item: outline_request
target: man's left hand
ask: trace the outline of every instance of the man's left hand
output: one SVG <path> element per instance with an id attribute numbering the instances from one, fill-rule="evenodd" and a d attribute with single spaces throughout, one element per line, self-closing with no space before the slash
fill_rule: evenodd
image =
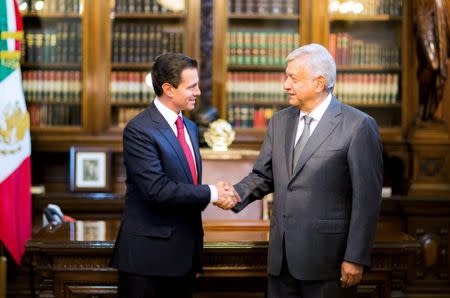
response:
<path id="1" fill-rule="evenodd" d="M 351 287 L 357 285 L 361 280 L 363 272 L 363 266 L 358 264 L 346 261 L 342 261 L 344 262 L 341 265 L 341 285 L 344 289 L 345 288 Z"/>

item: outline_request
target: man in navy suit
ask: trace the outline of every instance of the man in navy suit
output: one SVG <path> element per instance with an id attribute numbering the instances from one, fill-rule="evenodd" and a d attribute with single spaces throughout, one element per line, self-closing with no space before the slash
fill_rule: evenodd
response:
<path id="1" fill-rule="evenodd" d="M 375 235 L 381 202 L 382 172 L 382 147 L 377 125 L 373 118 L 362 112 L 338 101 L 332 94 L 336 79 L 336 66 L 333 58 L 323 46 L 316 44 L 309 44 L 296 49 L 288 55 L 284 88 L 288 94 L 290 107 L 274 114 L 268 126 L 265 139 L 259 156 L 252 172 L 234 187 L 242 200 L 233 210 L 238 212 L 254 201 L 269 193 L 274 193 L 272 213 L 270 221 L 270 236 L 268 256 L 268 285 L 269 297 L 331 298 L 356 298 L 356 286 L 362 278 L 363 268 L 369 266 L 372 247 Z"/>
<path id="2" fill-rule="evenodd" d="M 232 192 L 224 191 L 223 184 L 213 185 L 201 185 L 202 169 L 198 141 L 198 130 L 194 123 L 183 117 L 182 110 L 194 110 L 196 98 L 200 95 L 197 61 L 182 54 L 168 53 L 158 57 L 153 65 L 152 74 L 153 87 L 157 96 L 151 105 L 128 123 L 123 134 L 123 150 L 127 179 L 127 188 L 124 214 L 114 250 L 111 265 L 119 270 L 118 296 L 130 298 L 139 297 L 192 297 L 192 279 L 202 271 L 200 260 L 203 245 L 203 233 L 201 212 L 210 202 L 226 209 L 232 208 L 237 201 Z"/>

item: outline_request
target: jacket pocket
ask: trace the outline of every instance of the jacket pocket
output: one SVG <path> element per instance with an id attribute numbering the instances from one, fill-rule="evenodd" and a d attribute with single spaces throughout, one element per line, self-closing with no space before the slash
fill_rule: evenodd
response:
<path id="1" fill-rule="evenodd" d="M 330 234 L 334 234 L 345 233 L 348 231 L 349 221 L 347 220 L 319 220 L 316 224 L 316 228 L 319 233 Z"/>
<path id="2" fill-rule="evenodd" d="M 319 150 L 315 151 L 312 157 L 320 157 L 337 156 L 341 155 L 344 153 L 343 149 L 327 149 L 325 150 Z"/>
<path id="3" fill-rule="evenodd" d="M 159 238 L 170 238 L 173 232 L 174 227 L 168 226 L 159 226 L 157 227 L 147 227 L 139 229 L 136 232 L 137 235 L 152 237 Z"/>

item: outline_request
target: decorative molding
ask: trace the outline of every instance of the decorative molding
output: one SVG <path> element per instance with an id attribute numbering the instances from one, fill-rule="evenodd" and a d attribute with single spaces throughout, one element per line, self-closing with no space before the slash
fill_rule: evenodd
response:
<path id="1" fill-rule="evenodd" d="M 116 270 L 110 267 L 109 268 L 110 257 L 85 257 L 81 256 L 77 257 L 71 257 L 59 256 L 54 258 L 53 265 L 53 270 L 76 271 L 96 271 L 102 269 L 102 270 L 107 269 L 114 271 Z"/>

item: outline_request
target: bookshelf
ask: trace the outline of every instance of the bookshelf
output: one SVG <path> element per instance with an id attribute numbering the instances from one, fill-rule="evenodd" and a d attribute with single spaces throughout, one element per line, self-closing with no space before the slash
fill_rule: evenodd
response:
<path id="1" fill-rule="evenodd" d="M 189 3 L 194 1 L 179 1 L 182 6 L 172 8 L 171 4 L 165 5 L 162 1 L 150 0 L 135 0 L 129 1 L 117 0 L 111 9 L 112 20 L 111 33 L 111 52 L 110 97 L 110 126 L 112 130 L 120 131 L 127 122 L 151 103 L 155 96 L 151 86 L 151 78 L 150 73 L 154 59 L 160 54 L 166 52 L 184 52 L 192 55 L 192 46 L 187 33 L 191 30 L 188 26 L 189 17 L 188 15 Z"/>
<path id="2" fill-rule="evenodd" d="M 412 35 L 412 15 L 410 1 L 395 1 L 383 0 L 373 1 L 363 0 L 354 2 L 342 8 L 343 1 L 330 0 L 327 7 L 321 6 L 327 11 L 325 25 L 316 35 L 317 40 L 328 46 L 337 63 L 337 82 L 335 92 L 340 101 L 350 104 L 374 117 L 379 125 L 383 140 L 387 147 L 394 146 L 406 137 L 408 127 L 413 120 L 414 110 L 414 88 L 410 85 L 415 82 L 414 63 L 414 45 Z M 318 9 L 320 4 L 316 4 L 313 9 Z M 364 89 L 359 88 L 363 84 Z"/>
<path id="3" fill-rule="evenodd" d="M 30 116 L 32 131 L 42 130 L 59 127 L 77 131 L 82 125 L 82 101 L 83 97 L 82 90 L 82 53 L 81 49 L 83 16 L 79 1 L 65 0 L 43 2 L 32 0 L 30 1 L 21 1 L 20 8 L 24 22 L 24 44 L 22 54 L 22 71 L 24 92 Z"/>
<path id="4" fill-rule="evenodd" d="M 225 99 L 216 104 L 219 108 L 222 117 L 227 119 L 239 133 L 253 129 L 257 131 L 263 130 L 274 112 L 286 106 L 286 97 L 283 93 L 282 86 L 284 75 L 284 57 L 301 42 L 302 37 L 301 30 L 301 11 L 305 8 L 299 0 L 261 1 L 244 1 L 230 0 L 222 3 L 215 2 L 215 28 L 219 27 L 221 32 L 215 31 L 213 57 L 221 56 L 226 58 L 221 65 L 217 65 L 217 70 L 212 69 L 216 77 L 223 78 L 223 83 L 213 84 L 213 90 L 214 98 L 218 97 Z"/>
<path id="5" fill-rule="evenodd" d="M 400 2 L 380 0 L 366 3 L 383 3 L 384 11 L 362 14 L 338 14 L 330 12 L 330 1 L 295 0 L 221 1 L 215 0 L 213 6 L 213 71 L 212 104 L 218 108 L 221 116 L 233 124 L 237 132 L 235 147 L 259 148 L 263 138 L 267 121 L 275 111 L 287 106 L 282 84 L 284 77 L 284 57 L 298 45 L 314 42 L 334 46 L 334 52 L 338 51 L 338 81 L 336 92 L 340 99 L 374 116 L 380 124 L 383 140 L 394 140 L 401 143 L 417 109 L 414 91 L 410 82 L 415 82 L 411 8 L 408 1 L 403 1 L 403 6 L 395 8 L 395 13 L 389 14 L 389 4 Z M 34 9 L 35 0 L 27 0 L 28 8 L 24 10 L 25 36 L 31 40 L 32 47 L 24 51 L 24 85 L 32 119 L 33 142 L 39 149 L 65 151 L 75 142 L 81 145 L 95 145 L 98 140 L 113 146 L 114 150 L 121 151 L 121 132 L 125 123 L 135 114 L 145 108 L 153 98 L 152 90 L 144 83 L 156 55 L 167 50 L 182 51 L 200 61 L 200 0 L 184 0 L 184 9 L 175 11 L 165 7 L 155 0 L 141 0 L 125 1 L 48 0 L 40 11 Z M 342 44 L 350 43 L 353 54 L 342 54 Z M 35 115 L 46 113 L 46 120 Z M 371 88 L 352 88 L 364 84 Z M 40 47 L 35 58 L 37 39 Z"/>
<path id="6" fill-rule="evenodd" d="M 263 138 L 265 123 L 275 111 L 288 105 L 282 87 L 284 79 L 284 57 L 294 48 L 306 43 L 316 42 L 327 46 L 337 61 L 337 84 L 334 92 L 339 100 L 362 110 L 375 118 L 380 126 L 383 141 L 398 143 L 405 138 L 408 126 L 413 118 L 415 106 L 411 103 L 415 95 L 410 83 L 415 81 L 412 59 L 414 55 L 412 39 L 411 9 L 409 1 L 370 0 L 352 1 L 353 5 L 360 4 L 355 13 L 350 6 L 343 10 L 338 6 L 351 1 L 320 1 L 304 0 L 295 2 L 282 0 L 235 1 L 229 0 L 223 4 L 215 0 L 215 27 L 226 33 L 222 34 L 216 29 L 214 42 L 215 50 L 215 74 L 213 92 L 222 117 L 232 123 L 237 132 L 235 146 L 259 145 Z M 270 13 L 273 5 L 279 8 L 276 13 Z M 283 36 L 287 33 L 298 34 L 293 38 Z M 295 7 L 287 12 L 285 7 Z M 275 54 L 276 58 L 268 58 Z"/>
<path id="7" fill-rule="evenodd" d="M 354 4 L 343 8 L 341 2 L 331 0 L 329 5 L 330 21 L 330 32 L 328 40 L 328 46 L 337 64 L 338 69 L 335 93 L 338 99 L 345 103 L 352 105 L 364 111 L 375 118 L 380 128 L 402 128 L 402 91 L 401 72 L 403 65 L 401 52 L 403 28 L 402 24 L 403 6 L 401 1 L 391 1 L 381 0 L 377 2 L 361 1 L 359 6 Z"/>
<path id="8" fill-rule="evenodd" d="M 25 32 L 23 56 L 21 63 L 22 67 L 24 91 L 31 120 L 32 141 L 34 150 L 67 152 L 72 145 L 96 146 L 110 146 L 116 151 L 121 151 L 121 133 L 124 123 L 136 113 L 144 109 L 155 96 L 143 81 L 151 69 L 154 56 L 166 51 L 181 51 L 200 60 L 199 47 L 200 2 L 196 0 L 164 1 L 148 0 L 117 0 L 113 1 L 105 0 L 92 1 L 86 0 L 21 0 L 19 4 L 24 23 Z M 172 10 L 174 3 L 185 7 L 181 10 Z"/>

